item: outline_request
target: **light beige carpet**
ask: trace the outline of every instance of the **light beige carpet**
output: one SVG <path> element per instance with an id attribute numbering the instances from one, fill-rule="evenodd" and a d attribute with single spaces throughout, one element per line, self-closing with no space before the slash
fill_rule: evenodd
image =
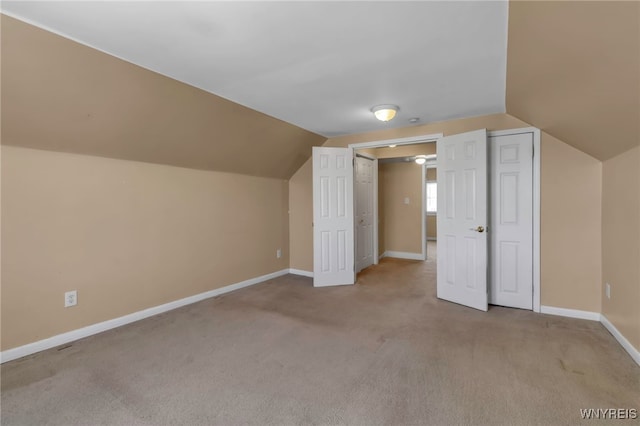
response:
<path id="1" fill-rule="evenodd" d="M 69 348 L 45 352 L 2 365 L 1 425 L 285 425 L 304 424 L 397 425 L 499 424 L 511 425 L 580 424 L 580 408 L 640 408 L 640 369 L 600 323 L 543 315 L 521 310 L 493 307 L 485 313 L 435 299 L 435 261 L 421 262 L 386 259 L 362 273 L 356 286 L 314 289 L 310 279 L 290 275 L 148 319 L 73 343 Z"/>

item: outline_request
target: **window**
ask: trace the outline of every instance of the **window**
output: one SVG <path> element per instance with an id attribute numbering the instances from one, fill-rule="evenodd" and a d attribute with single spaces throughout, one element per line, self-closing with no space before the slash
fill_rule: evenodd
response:
<path id="1" fill-rule="evenodd" d="M 433 182 L 426 182 L 426 212 L 429 214 L 437 214 L 437 182 Z"/>

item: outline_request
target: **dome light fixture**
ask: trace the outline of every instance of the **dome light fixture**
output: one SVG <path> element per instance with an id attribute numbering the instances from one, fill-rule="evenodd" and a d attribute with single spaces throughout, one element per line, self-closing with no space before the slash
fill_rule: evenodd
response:
<path id="1" fill-rule="evenodd" d="M 422 155 L 418 155 L 420 156 L 416 156 L 415 161 L 418 165 L 422 165 L 426 163 L 426 156 Z"/>
<path id="2" fill-rule="evenodd" d="M 388 122 L 394 118 L 399 108 L 398 106 L 390 104 L 386 104 L 382 105 L 378 105 L 371 108 L 371 110 L 374 114 L 377 119 L 384 122 Z"/>

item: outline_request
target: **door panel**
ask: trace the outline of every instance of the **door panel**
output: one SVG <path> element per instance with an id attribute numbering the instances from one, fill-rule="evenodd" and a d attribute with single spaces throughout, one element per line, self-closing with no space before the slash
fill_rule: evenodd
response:
<path id="1" fill-rule="evenodd" d="M 487 234 L 484 230 L 487 226 L 487 145 L 486 129 L 442 138 L 437 141 L 438 163 L 438 202 L 445 210 L 438 215 L 437 230 L 439 241 L 437 247 L 438 256 L 437 294 L 439 298 L 486 311 L 488 307 L 487 288 Z"/>
<path id="2" fill-rule="evenodd" d="M 314 251 L 314 286 L 323 286 L 353 284 L 355 276 L 354 268 L 353 179 L 353 151 L 349 148 L 335 148 L 313 147 L 313 229 Z"/>
<path id="3" fill-rule="evenodd" d="M 355 219 L 356 227 L 356 272 L 358 272 L 374 263 L 373 231 L 374 219 L 373 193 L 374 189 L 374 171 L 375 161 L 367 158 L 357 156 L 355 159 L 355 181 L 356 203 L 355 207 L 356 215 Z"/>
<path id="4" fill-rule="evenodd" d="M 489 299 L 491 304 L 527 309 L 533 309 L 533 177 L 532 173 L 533 161 L 533 133 L 489 137 L 490 162 L 491 200 L 490 251 L 491 255 L 490 270 L 490 294 Z"/>

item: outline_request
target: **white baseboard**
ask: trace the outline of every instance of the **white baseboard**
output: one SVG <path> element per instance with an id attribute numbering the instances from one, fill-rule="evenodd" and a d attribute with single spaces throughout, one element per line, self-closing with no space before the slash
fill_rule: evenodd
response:
<path id="1" fill-rule="evenodd" d="M 293 268 L 292 268 L 288 270 L 290 274 L 293 274 L 308 277 L 313 278 L 314 274 L 313 272 L 309 271 L 301 270 Z"/>
<path id="2" fill-rule="evenodd" d="M 388 257 L 404 259 L 413 260 L 425 260 L 425 259 L 422 253 L 398 252 L 400 251 L 386 251 L 383 255 L 384 257 Z"/>
<path id="3" fill-rule="evenodd" d="M 596 312 L 586 311 L 571 309 L 554 307 L 550 306 L 546 306 L 542 305 L 540 308 L 540 313 L 547 314 L 568 317 L 573 318 L 591 320 L 596 321 L 600 321 L 600 314 Z"/>
<path id="4" fill-rule="evenodd" d="M 384 252 L 383 253 L 379 255 L 379 259 L 377 260 L 380 260 L 385 257 L 387 257 L 387 253 L 386 251 Z"/>
<path id="5" fill-rule="evenodd" d="M 545 306 L 541 306 L 541 313 L 588 320 L 599 321 L 613 336 L 637 364 L 640 365 L 640 353 L 619 331 L 606 317 L 605 315 L 595 312 L 570 309 Z"/>
<path id="6" fill-rule="evenodd" d="M 603 325 L 629 354 L 634 361 L 640 366 L 640 353 L 619 331 L 606 317 L 606 316 L 602 314 L 600 320 Z"/>
<path id="7" fill-rule="evenodd" d="M 289 273 L 289 268 L 279 271 L 226 286 L 157 306 L 146 309 L 113 319 L 94 324 L 54 336 L 35 342 L 0 352 L 0 364 L 13 360 L 64 344 L 74 341 L 134 322 L 162 313 L 203 300 L 282 276 Z"/>

